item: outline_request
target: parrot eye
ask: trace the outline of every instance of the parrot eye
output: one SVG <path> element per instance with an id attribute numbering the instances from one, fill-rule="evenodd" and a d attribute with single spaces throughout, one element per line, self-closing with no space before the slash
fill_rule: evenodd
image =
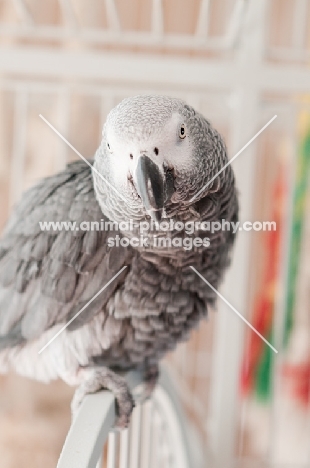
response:
<path id="1" fill-rule="evenodd" d="M 183 123 L 180 128 L 179 135 L 180 138 L 183 139 L 186 137 L 186 131 L 185 126 Z"/>
<path id="2" fill-rule="evenodd" d="M 112 150 L 110 145 L 107 141 L 106 145 L 109 152 L 112 153 Z"/>

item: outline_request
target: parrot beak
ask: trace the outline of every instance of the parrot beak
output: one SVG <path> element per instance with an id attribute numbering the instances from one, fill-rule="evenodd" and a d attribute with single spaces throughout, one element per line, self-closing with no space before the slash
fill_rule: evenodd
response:
<path id="1" fill-rule="evenodd" d="M 165 195 L 166 191 L 165 182 L 165 174 L 160 172 L 160 168 L 146 155 L 143 155 L 139 158 L 135 172 L 136 188 L 148 213 L 154 221 L 159 222 L 162 218 L 164 210 Z"/>

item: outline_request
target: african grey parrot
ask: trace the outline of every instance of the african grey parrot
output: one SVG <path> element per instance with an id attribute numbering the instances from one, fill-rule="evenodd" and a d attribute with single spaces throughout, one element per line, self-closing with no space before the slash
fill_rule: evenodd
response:
<path id="1" fill-rule="evenodd" d="M 134 368 L 141 370 L 150 389 L 156 383 L 159 359 L 188 336 L 189 332 L 207 313 L 207 308 L 215 302 L 215 294 L 188 266 L 194 266 L 214 288 L 218 288 L 224 270 L 228 266 L 234 235 L 230 230 L 208 233 L 211 245 L 184 249 L 183 245 L 157 248 L 151 241 L 163 231 L 149 230 L 146 236 L 150 243 L 126 248 L 109 241 L 117 235 L 130 239 L 140 235 L 137 228 L 118 231 L 113 222 L 113 230 L 41 230 L 39 221 L 76 221 L 78 227 L 80 222 L 105 221 L 120 222 L 162 220 L 187 221 L 238 221 L 238 205 L 233 173 L 230 164 L 204 190 L 203 188 L 228 162 L 225 145 L 220 135 L 203 116 L 181 100 L 164 96 L 142 95 L 125 99 L 111 111 L 104 126 L 102 141 L 90 166 L 81 160 L 69 164 L 62 172 L 47 178 L 26 192 L 10 218 L 0 242 L 0 372 L 4 373 L 11 369 L 25 376 L 43 381 L 61 378 L 70 385 L 78 386 L 72 405 L 76 410 L 85 394 L 108 388 L 115 394 L 118 416 L 117 425 L 124 428 L 128 425 L 134 402 L 122 373 Z M 206 232 L 196 231 L 191 234 L 174 230 L 163 233 L 168 237 L 206 237 Z M 37 352 L 70 321 L 69 325 L 41 354 Z M 91 302 L 92 298 L 114 277 L 113 281 Z M 82 308 L 82 313 L 72 320 Z M 200 195 L 191 200 L 202 189 Z"/>

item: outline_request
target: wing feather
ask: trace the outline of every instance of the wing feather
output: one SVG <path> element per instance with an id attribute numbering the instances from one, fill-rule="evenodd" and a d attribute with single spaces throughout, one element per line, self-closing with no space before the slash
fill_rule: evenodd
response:
<path id="1" fill-rule="evenodd" d="M 0 348 L 13 346 L 36 338 L 46 330 L 56 324 L 69 321 L 124 265 L 129 264 L 133 253 L 130 249 L 108 247 L 106 240 L 111 233 L 105 231 L 68 229 L 59 231 L 41 230 L 39 222 L 60 222 L 67 221 L 76 222 L 77 228 L 83 220 L 89 223 L 105 219 L 94 194 L 91 171 L 84 162 L 78 161 L 68 165 L 64 171 L 46 179 L 28 191 L 15 209 L 4 231 L 0 244 Z M 129 267 L 107 287 L 70 325 L 70 329 L 77 329 L 100 312 L 104 311 L 109 298 L 113 295 L 128 273 Z"/>

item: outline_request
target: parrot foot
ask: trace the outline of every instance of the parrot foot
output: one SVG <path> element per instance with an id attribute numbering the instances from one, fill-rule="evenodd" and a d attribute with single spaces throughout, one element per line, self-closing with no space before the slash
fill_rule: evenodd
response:
<path id="1" fill-rule="evenodd" d="M 137 389 L 137 396 L 135 392 L 135 400 L 141 402 L 141 403 L 150 398 L 155 388 L 158 381 L 159 375 L 159 368 L 157 364 L 153 364 L 155 365 L 147 366 L 143 371 L 143 385 Z"/>
<path id="2" fill-rule="evenodd" d="M 159 376 L 159 368 L 157 364 L 152 365 L 146 368 L 143 375 L 143 379 L 145 384 L 145 390 L 146 398 L 149 398 L 153 392 L 157 384 Z"/>
<path id="3" fill-rule="evenodd" d="M 125 379 L 114 372 L 106 368 L 94 369 L 80 369 L 79 374 L 82 378 L 82 382 L 75 392 L 71 405 L 73 419 L 84 398 L 87 394 L 95 393 L 104 389 L 110 390 L 114 394 L 116 401 L 116 410 L 117 416 L 115 424 L 115 428 L 120 429 L 124 429 L 129 426 L 131 414 L 135 405 L 133 398 Z"/>

